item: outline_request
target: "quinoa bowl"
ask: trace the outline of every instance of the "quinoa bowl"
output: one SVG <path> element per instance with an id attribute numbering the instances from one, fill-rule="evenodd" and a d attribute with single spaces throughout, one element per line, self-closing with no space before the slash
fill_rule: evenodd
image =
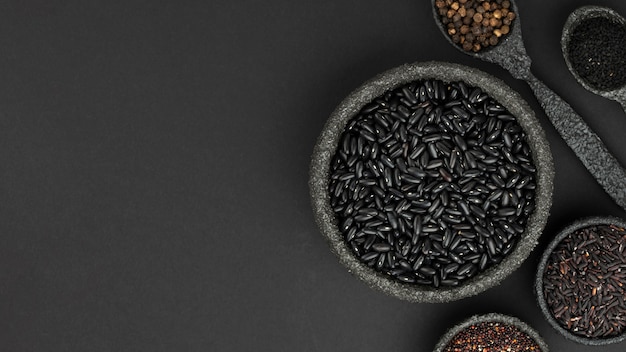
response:
<path id="1" fill-rule="evenodd" d="M 538 333 L 526 323 L 515 317 L 497 313 L 489 313 L 491 314 L 477 315 L 469 318 L 453 327 L 441 337 L 433 352 L 446 352 L 464 350 L 489 351 L 522 351 L 548 352 L 548 346 Z"/>
<path id="2" fill-rule="evenodd" d="M 342 264 L 353 274 L 370 286 L 398 298 L 415 302 L 446 302 L 474 295 L 496 285 L 519 266 L 532 251 L 546 222 L 551 204 L 553 172 L 552 157 L 543 131 L 532 111 L 518 94 L 499 80 L 473 68 L 442 62 L 424 62 L 404 65 L 388 71 L 367 82 L 347 97 L 329 117 L 315 146 L 310 167 L 309 185 L 314 215 L 318 226 Z"/>

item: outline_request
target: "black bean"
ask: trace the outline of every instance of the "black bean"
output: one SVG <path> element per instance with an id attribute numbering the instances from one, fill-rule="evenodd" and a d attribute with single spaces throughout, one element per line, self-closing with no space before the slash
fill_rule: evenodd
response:
<path id="1" fill-rule="evenodd" d="M 457 270 L 458 275 L 462 275 L 462 276 L 466 275 L 472 271 L 473 270 L 475 270 L 475 265 L 471 263 L 467 263 L 463 265 Z"/>
<path id="2" fill-rule="evenodd" d="M 418 272 L 424 275 L 428 276 L 432 276 L 436 274 L 437 272 L 434 268 L 426 266 L 421 266 L 418 270 Z"/>
<path id="3" fill-rule="evenodd" d="M 331 164 L 329 183 L 330 204 L 337 217 L 338 227 L 352 250 L 363 263 L 404 283 L 437 286 L 454 286 L 497 263 L 512 250 L 524 228 L 525 222 L 534 209 L 535 170 L 523 130 L 504 108 L 479 89 L 458 82 L 448 83 L 434 81 L 411 83 L 382 95 L 348 123 Z M 457 269 L 466 264 L 472 266 L 461 273 L 443 269 L 451 265 Z M 501 209 L 496 203 L 507 203 Z"/>
<path id="4" fill-rule="evenodd" d="M 392 249 L 391 245 L 390 245 L 386 243 L 374 243 L 371 248 L 375 251 L 378 252 L 387 252 L 391 250 Z"/>

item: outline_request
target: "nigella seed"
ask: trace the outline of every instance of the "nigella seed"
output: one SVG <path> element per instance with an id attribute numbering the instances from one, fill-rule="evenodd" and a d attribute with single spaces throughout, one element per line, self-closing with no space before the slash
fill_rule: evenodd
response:
<path id="1" fill-rule="evenodd" d="M 498 263 L 514 249 L 528 217 L 534 209 L 535 169 L 523 130 L 504 108 L 479 89 L 467 86 L 461 82 L 422 81 L 409 83 L 382 95 L 369 104 L 347 124 L 331 163 L 328 187 L 331 207 L 337 217 L 338 228 L 351 249 L 364 264 L 403 283 L 415 285 L 455 286 Z M 492 180 L 494 174 L 500 179 Z"/>

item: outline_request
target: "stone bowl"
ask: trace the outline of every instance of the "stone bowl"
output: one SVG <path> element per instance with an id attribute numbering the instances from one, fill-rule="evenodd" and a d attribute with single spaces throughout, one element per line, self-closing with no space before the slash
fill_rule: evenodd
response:
<path id="1" fill-rule="evenodd" d="M 521 265 L 536 245 L 547 220 L 552 202 L 553 180 L 554 173 L 551 152 L 543 130 L 531 109 L 521 97 L 501 80 L 476 69 L 446 62 L 418 62 L 397 67 L 379 75 L 358 88 L 342 101 L 326 122 L 314 148 L 310 169 L 309 185 L 313 211 L 316 222 L 321 232 L 328 242 L 331 250 L 348 271 L 371 287 L 398 298 L 413 302 L 443 302 L 452 301 L 478 294 L 498 284 Z M 535 209 L 527 219 L 526 226 L 516 247 L 499 263 L 454 287 L 434 287 L 400 282 L 389 276 L 378 272 L 360 261 L 348 245 L 338 227 L 338 220 L 330 204 L 329 182 L 331 161 L 340 143 L 340 137 L 347 124 L 362 108 L 384 93 L 407 83 L 426 79 L 436 79 L 446 82 L 457 82 L 461 81 L 470 86 L 479 87 L 507 109 L 515 118 L 526 133 L 536 171 Z"/>

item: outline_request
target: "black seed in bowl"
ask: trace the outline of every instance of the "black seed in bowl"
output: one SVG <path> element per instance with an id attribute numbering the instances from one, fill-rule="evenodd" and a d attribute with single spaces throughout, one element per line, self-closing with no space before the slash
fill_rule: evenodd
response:
<path id="1" fill-rule="evenodd" d="M 468 86 L 461 81 L 448 83 L 438 80 L 422 80 L 404 84 L 375 98 L 347 123 L 331 162 L 328 188 L 331 207 L 338 221 L 338 227 L 355 256 L 368 266 L 401 282 L 435 287 L 455 286 L 501 262 L 515 247 L 535 206 L 535 168 L 525 132 L 507 109 L 479 88 Z"/>
<path id="2" fill-rule="evenodd" d="M 611 90 L 619 88 L 626 84 L 626 69 L 625 65 L 626 51 L 626 27 L 622 24 L 605 17 L 594 17 L 581 21 L 572 31 L 567 50 L 567 54 L 572 67 L 584 81 L 594 88 L 601 90 Z"/>
<path id="3" fill-rule="evenodd" d="M 330 115 L 315 145 L 310 166 L 309 186 L 315 220 L 331 249 L 348 271 L 371 287 L 398 298 L 414 302 L 447 302 L 475 295 L 497 284 L 522 264 L 535 246 L 546 222 L 551 204 L 553 173 L 552 156 L 543 131 L 532 110 L 517 93 L 496 78 L 473 68 L 442 62 L 418 62 L 391 69 L 366 82 L 346 97 Z M 356 148 L 365 160 L 377 160 L 383 154 L 389 154 L 377 163 L 378 177 L 360 180 L 356 200 L 344 210 L 348 217 L 353 216 L 371 194 L 375 194 L 372 204 L 385 211 L 385 219 L 374 219 L 370 226 L 359 231 L 354 219 L 340 224 L 336 210 L 331 205 L 331 200 L 341 196 L 343 187 L 335 188 L 336 196 L 329 186 L 334 168 L 331 162 L 339 152 L 344 132 L 354 127 L 356 118 L 361 112 L 373 114 L 387 128 L 398 128 L 398 139 L 409 141 L 410 152 L 396 146 L 380 145 L 375 129 L 363 135 L 377 142 L 368 148 L 357 140 Z M 435 108 L 424 106 L 414 108 L 428 100 L 439 101 L 442 112 L 441 117 L 436 115 L 447 128 L 459 131 L 470 127 L 465 119 L 471 119 L 474 126 L 486 124 L 490 132 L 482 143 L 488 145 L 497 139 L 494 130 L 502 127 L 496 120 L 511 122 L 509 134 L 525 131 L 527 143 L 521 143 L 502 134 L 503 144 L 511 149 L 507 154 L 488 146 L 479 151 L 477 141 L 465 140 L 466 134 L 454 139 L 459 149 L 449 147 L 449 135 L 429 125 L 429 120 L 413 114 L 421 107 L 428 116 Z M 482 165 L 487 168 L 499 185 L 487 198 L 492 206 L 517 204 L 515 215 L 528 217 L 524 226 L 516 223 L 503 224 L 499 230 L 486 223 L 494 209 L 485 210 L 485 219 L 477 218 L 471 222 L 464 221 L 475 212 L 485 201 L 481 194 L 490 188 L 470 181 L 484 173 L 477 167 Z M 392 115 L 409 113 L 408 123 L 427 136 L 430 142 L 421 144 L 395 122 L 389 126 L 386 116 L 380 117 L 378 100 L 397 88 L 408 87 Z M 393 232 L 405 233 L 408 227 L 415 234 L 404 245 L 394 244 L 390 250 L 383 253 L 370 250 L 365 258 L 354 254 L 361 251 L 358 244 L 371 248 L 382 235 L 389 244 L 395 241 Z M 449 275 L 447 280 L 435 275 L 430 281 L 416 274 L 434 252 L 444 256 L 447 250 L 448 258 L 440 258 L 445 267 L 426 266 Z M 474 223 L 497 234 L 490 246 L 507 254 L 501 258 L 491 258 L 485 250 L 485 241 L 473 228 Z M 519 178 L 514 188 L 504 189 L 514 173 L 529 172 L 532 176 Z M 443 91 L 434 89 L 433 79 L 459 84 L 454 94 L 447 83 L 443 84 Z M 479 273 L 463 281 L 454 276 L 457 269 L 471 274 L 477 264 Z M 386 262 L 399 262 L 395 267 L 397 278 L 375 267 L 383 268 Z M 534 194 L 533 198 L 519 197 L 528 181 L 532 181 Z M 352 162 L 355 166 L 355 175 L 369 172 L 357 156 Z M 382 212 L 367 210 L 358 215 L 360 220 L 383 216 Z M 465 170 L 461 179 L 447 168 L 457 169 L 459 164 L 478 168 Z M 491 98 L 504 106 L 475 107 Z M 407 164 L 407 157 L 429 166 L 422 169 Z M 388 181 L 397 184 L 408 182 L 409 190 L 386 186 Z M 395 204 L 387 204 L 387 196 L 405 198 Z M 396 166 L 391 172 L 383 170 L 391 162 Z M 409 260 L 396 260 L 397 251 Z M 498 119 L 488 119 L 486 115 L 499 113 Z M 441 162 L 440 152 L 451 157 Z M 346 175 L 341 177 L 347 183 L 354 176 Z M 400 216 L 388 217 L 386 213 L 395 211 Z M 520 163 L 509 162 L 516 154 Z M 448 112 L 456 113 L 458 118 L 449 118 Z M 502 153 L 508 162 L 501 166 Z M 533 209 L 528 216 L 523 209 Z M 438 227 L 448 228 L 443 233 Z M 432 197 L 423 197 L 429 191 Z M 462 104 L 466 111 L 456 106 Z M 449 101 L 459 98 L 462 102 Z M 422 269 L 427 274 L 432 270 Z M 397 274 L 405 269 L 406 274 Z M 358 242 L 351 240 L 362 237 Z"/>
<path id="4" fill-rule="evenodd" d="M 595 339 L 600 342 L 623 335 L 626 330 L 626 232 L 623 226 L 609 223 L 596 223 L 576 229 L 562 238 L 547 258 L 542 276 L 542 289 L 544 301 L 550 314 L 560 326 L 571 334 L 587 339 Z"/>

